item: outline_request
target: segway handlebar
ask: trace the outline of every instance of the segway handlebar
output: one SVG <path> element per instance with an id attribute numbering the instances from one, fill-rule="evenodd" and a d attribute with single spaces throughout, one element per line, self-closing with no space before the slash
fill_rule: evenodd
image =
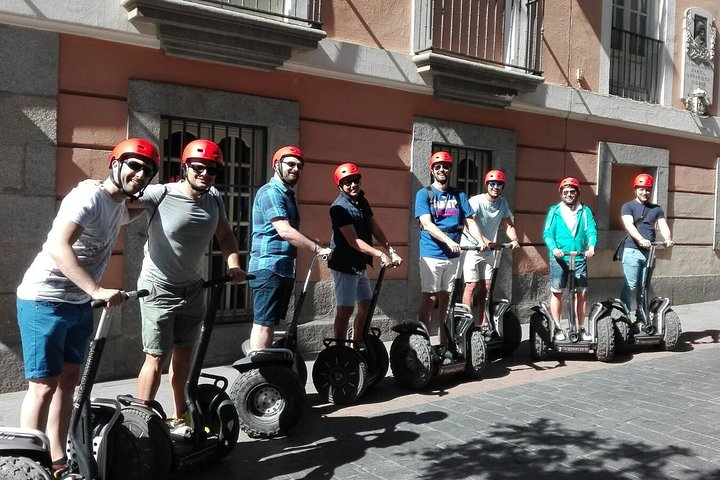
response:
<path id="1" fill-rule="evenodd" d="M 123 301 L 138 299 L 149 295 L 149 291 L 145 289 L 133 291 L 122 291 L 121 294 L 123 298 Z M 105 307 L 108 303 L 104 300 L 91 300 L 91 307 L 94 309 Z"/>
<path id="2" fill-rule="evenodd" d="M 231 282 L 233 277 L 230 275 L 225 275 L 220 277 L 204 281 L 202 286 L 205 288 L 209 288 Z M 237 283 L 244 283 L 255 278 L 255 275 L 251 274 L 246 274 L 246 278 L 241 282 Z"/>

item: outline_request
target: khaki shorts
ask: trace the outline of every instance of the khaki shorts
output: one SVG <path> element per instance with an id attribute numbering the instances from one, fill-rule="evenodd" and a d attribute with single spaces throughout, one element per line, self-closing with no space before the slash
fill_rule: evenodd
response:
<path id="1" fill-rule="evenodd" d="M 489 280 L 492 274 L 492 255 L 484 255 L 483 253 L 475 251 L 468 251 L 465 257 L 463 268 L 463 276 L 464 282 L 478 282 L 482 279 Z"/>
<path id="2" fill-rule="evenodd" d="M 434 293 L 442 291 L 450 292 L 456 277 L 460 258 L 448 259 L 439 259 L 427 257 L 420 257 L 420 270 L 421 288 L 423 293 Z"/>
<path id="3" fill-rule="evenodd" d="M 206 290 L 202 285 L 202 280 L 187 287 L 179 288 L 155 283 L 141 278 L 138 282 L 138 289 L 148 289 L 150 294 L 140 300 L 142 320 L 142 331 L 143 351 L 147 354 L 155 356 L 166 356 L 170 354 L 173 346 L 192 347 L 196 340 L 205 310 L 206 298 Z"/>

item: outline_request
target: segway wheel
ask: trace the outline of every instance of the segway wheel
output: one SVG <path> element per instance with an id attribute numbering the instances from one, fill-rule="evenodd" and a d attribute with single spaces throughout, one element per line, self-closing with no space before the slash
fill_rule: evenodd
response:
<path id="1" fill-rule="evenodd" d="M 628 320 L 624 315 L 617 318 L 613 318 L 613 329 L 615 345 L 615 353 L 621 353 L 625 352 L 628 350 L 630 338 L 630 332 Z"/>
<path id="2" fill-rule="evenodd" d="M 596 337 L 597 341 L 596 356 L 599 361 L 608 362 L 614 358 L 615 354 L 615 333 L 612 319 L 608 314 L 598 319 L 596 326 Z"/>
<path id="3" fill-rule="evenodd" d="M 529 328 L 530 352 L 531 358 L 536 361 L 542 361 L 546 359 L 548 355 L 548 349 L 550 341 L 550 333 L 548 320 L 545 316 L 538 312 L 535 312 L 531 315 Z"/>
<path id="4" fill-rule="evenodd" d="M 328 402 L 336 404 L 351 404 L 356 402 L 365 391 L 367 384 L 367 365 L 362 357 L 356 350 L 343 345 L 332 345 L 319 353 L 312 372 L 313 382 L 320 396 Z"/>
<path id="5" fill-rule="evenodd" d="M 483 337 L 482 332 L 479 328 L 473 328 L 469 333 L 467 340 L 468 343 L 466 351 L 468 352 L 468 356 L 465 371 L 465 375 L 469 378 L 475 379 L 480 378 L 487 362 L 487 354 L 486 345 Z"/>
<path id="6" fill-rule="evenodd" d="M 522 340 L 522 330 L 520 322 L 516 315 L 512 311 L 507 311 L 503 316 L 503 334 L 501 351 L 501 355 L 506 356 L 512 355 L 517 349 L 519 347 Z"/>
<path id="7" fill-rule="evenodd" d="M 291 369 L 282 365 L 270 364 L 262 367 L 241 372 L 236 379 L 230 391 L 239 418 L 240 428 L 252 438 L 271 438 L 285 433 L 297 423 L 305 406 L 305 390 L 298 377 Z"/>
<path id="8" fill-rule="evenodd" d="M 37 462 L 27 457 L 11 457 L 5 456 L 0 458 L 0 479 L 5 480 L 53 480 L 53 476 Z"/>
<path id="9" fill-rule="evenodd" d="M 673 351 L 677 349 L 679 342 L 681 331 L 682 331 L 679 316 L 671 309 L 666 312 L 664 319 L 664 335 L 660 345 L 665 351 Z"/>
<path id="10" fill-rule="evenodd" d="M 378 336 L 371 333 L 365 340 L 367 350 L 368 368 L 368 375 L 374 378 L 367 386 L 369 388 L 375 386 L 383 380 L 387 374 L 390 363 L 387 349 L 384 344 Z"/>
<path id="11" fill-rule="evenodd" d="M 104 463 L 107 474 L 106 478 L 109 480 L 121 480 L 151 478 L 146 476 L 148 472 L 148 466 L 145 462 L 145 456 L 141 446 L 135 440 L 135 436 L 125 424 L 116 424 L 109 436 L 108 449 L 108 456 L 102 463 L 98 457 L 98 464 Z"/>
<path id="12" fill-rule="evenodd" d="M 238 413 L 228 394 L 222 389 L 212 384 L 200 384 L 197 388 L 197 402 L 203 423 L 202 428 L 204 428 L 209 437 L 215 437 L 217 441 L 215 448 L 215 458 L 222 458 L 229 454 L 237 443 L 240 427 Z"/>
<path id="13" fill-rule="evenodd" d="M 162 419 L 158 415 L 144 409 L 129 406 L 122 409 L 123 419 L 123 425 L 133 435 L 135 444 L 138 446 L 143 468 L 142 475 L 137 480 L 165 479 L 173 467 L 172 463 L 173 455 L 172 442 L 169 432 Z"/>
<path id="14" fill-rule="evenodd" d="M 396 338 L 391 345 L 390 356 L 390 365 L 394 378 L 401 387 L 412 389 L 421 389 L 427 386 L 432 377 L 431 352 L 431 346 L 429 340 L 422 335 L 409 333 L 401 333 Z"/>
<path id="15" fill-rule="evenodd" d="M 300 382 L 303 386 L 307 384 L 308 374 L 307 367 L 303 358 L 300 353 L 296 352 L 295 351 L 293 361 L 293 366 L 295 370 Z"/>

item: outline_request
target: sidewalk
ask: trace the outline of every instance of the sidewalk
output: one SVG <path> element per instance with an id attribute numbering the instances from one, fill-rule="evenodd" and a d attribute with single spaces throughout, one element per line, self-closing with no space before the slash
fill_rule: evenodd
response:
<path id="1" fill-rule="evenodd" d="M 197 470 L 175 474 L 174 479 L 213 480 L 220 478 L 294 479 L 401 479 L 466 478 L 495 480 L 648 479 L 706 480 L 720 476 L 720 301 L 674 307 L 684 327 L 679 352 L 662 352 L 649 348 L 638 349 L 607 364 L 583 356 L 537 362 L 530 361 L 526 327 L 522 344 L 515 356 L 490 362 L 481 381 L 466 381 L 453 376 L 434 380 L 426 391 L 417 392 L 402 390 L 390 377 L 364 395 L 359 404 L 343 407 L 322 403 L 310 381 L 307 389 L 309 406 L 297 427 L 287 437 L 268 440 L 252 440 L 241 434 L 240 443 L 227 458 Z M 0 395 L 0 424 L 16 425 L 23 392 Z M 94 394 L 107 397 L 135 391 L 135 379 L 98 384 Z M 219 367 L 208 370 L 234 378 L 233 368 Z M 161 402 L 168 408 L 167 378 L 163 379 Z M 311 373 L 313 358 L 306 359 Z"/>

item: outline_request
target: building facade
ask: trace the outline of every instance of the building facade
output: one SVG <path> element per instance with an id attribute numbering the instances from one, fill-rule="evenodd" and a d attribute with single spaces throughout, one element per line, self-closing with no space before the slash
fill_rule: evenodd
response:
<path id="1" fill-rule="evenodd" d="M 657 176 L 656 201 L 664 206 L 677 246 L 659 253 L 654 287 L 677 304 L 720 299 L 720 275 L 717 179 L 720 150 L 716 24 L 720 6 L 713 0 L 411 0 L 393 2 L 330 0 L 33 0 L 8 0 L 0 6 L 0 112 L 3 118 L 0 193 L 2 221 L 0 299 L 0 364 L 6 373 L 0 381 L 0 392 L 23 388 L 21 352 L 15 317 L 15 288 L 44 240 L 60 200 L 81 178 L 104 178 L 111 146 L 128 136 L 142 136 L 159 144 L 163 158 L 160 182 L 178 177 L 181 146 L 196 137 L 213 139 L 223 147 L 228 165 L 218 181 L 245 261 L 249 249 L 251 204 L 256 190 L 270 178 L 269 155 L 281 145 L 298 144 L 308 161 L 298 188 L 303 233 L 328 245 L 330 233 L 328 208 L 338 193 L 331 176 L 338 163 L 355 162 L 363 171 L 363 187 L 392 244 L 407 261 L 388 274 L 377 310 L 389 337 L 389 324 L 415 317 L 419 295 L 417 222 L 413 217 L 414 193 L 429 180 L 428 159 L 433 151 L 447 148 L 455 158 L 454 182 L 471 194 L 480 193 L 485 170 L 501 167 L 509 179 L 504 193 L 513 208 L 523 248 L 504 259 L 499 293 L 510 297 L 521 320 L 527 322 L 529 307 L 549 297 L 547 251 L 541 239 L 546 208 L 558 201 L 557 181 L 571 175 L 582 181 L 581 199 L 595 211 L 600 237 L 598 255 L 590 261 L 590 300 L 618 297 L 622 282 L 622 268 L 610 258 L 623 233 L 618 208 L 633 195 L 629 180 L 640 171 Z M 100 377 L 135 376 L 142 362 L 138 307 L 127 304 L 113 325 Z M 218 320 L 211 362 L 228 363 L 237 358 L 253 312 L 247 287 L 228 287 Z M 305 349 L 318 349 L 334 317 L 332 279 L 324 265 L 314 274 L 311 299 L 302 311 L 301 344 Z M 105 285 L 133 289 L 140 269 L 145 228 L 141 219 L 125 229 L 105 278 Z M 207 276 L 213 276 L 223 265 L 213 245 L 208 247 Z M 310 259 L 301 253 L 297 276 L 303 277 Z"/>

